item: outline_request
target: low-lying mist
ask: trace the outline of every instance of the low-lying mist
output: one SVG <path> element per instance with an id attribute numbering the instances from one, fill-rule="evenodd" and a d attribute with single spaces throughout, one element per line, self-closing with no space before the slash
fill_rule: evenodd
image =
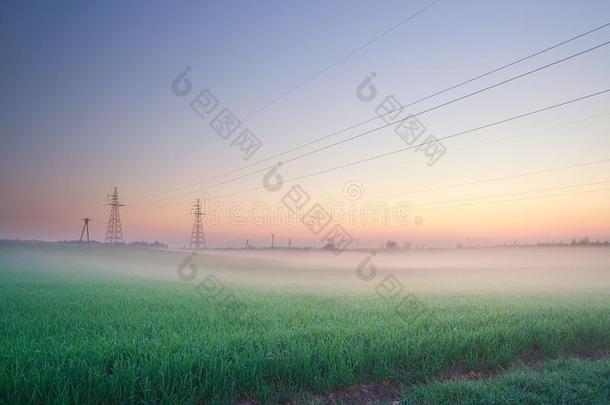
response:
<path id="1" fill-rule="evenodd" d="M 2 244 L 0 248 L 0 265 L 3 271 L 34 272 L 46 272 L 119 279 L 152 279 L 184 283 L 178 273 L 178 266 L 196 266 L 197 280 L 213 274 L 221 283 L 244 286 L 307 289 L 343 292 L 374 292 L 378 289 L 397 288 L 404 292 L 442 293 L 493 292 L 559 292 L 563 293 L 606 290 L 610 289 L 610 249 L 603 247 L 568 246 L 453 249 L 372 252 L 364 251 L 345 251 L 338 255 L 324 251 L 272 250 L 203 250 L 194 255 L 187 251 L 169 251 L 124 248 Z"/>

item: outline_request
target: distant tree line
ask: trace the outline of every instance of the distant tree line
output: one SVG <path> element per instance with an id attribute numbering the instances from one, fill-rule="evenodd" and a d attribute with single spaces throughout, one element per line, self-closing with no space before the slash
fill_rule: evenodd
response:
<path id="1" fill-rule="evenodd" d="M 6 239 L 0 239 L 0 243 L 32 244 L 45 245 L 84 245 L 81 243 L 77 240 L 46 241 L 36 240 L 7 239 Z M 150 242 L 144 241 L 134 241 L 127 243 L 121 244 L 122 246 L 133 247 L 139 247 L 157 249 L 167 249 L 168 245 L 159 241 Z M 96 241 L 89 241 L 89 245 L 102 246 L 109 246 L 102 242 Z"/>

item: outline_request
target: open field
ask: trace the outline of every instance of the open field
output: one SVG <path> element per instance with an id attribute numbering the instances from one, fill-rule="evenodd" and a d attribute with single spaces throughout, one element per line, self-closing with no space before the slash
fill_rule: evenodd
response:
<path id="1" fill-rule="evenodd" d="M 379 272 L 374 280 L 364 281 L 353 272 L 367 252 L 350 252 L 330 261 L 328 253 L 259 252 L 201 252 L 195 259 L 197 272 L 192 280 L 180 279 L 176 269 L 189 253 L 120 249 L 11 245 L 0 246 L 0 396 L 1 402 L 100 403 L 151 401 L 232 403 L 249 400 L 273 403 L 293 401 L 329 401 L 333 393 L 360 384 L 389 384 L 405 402 L 428 403 L 463 401 L 486 402 L 486 398 L 557 402 L 577 402 L 570 395 L 583 395 L 584 402 L 607 402 L 610 382 L 607 357 L 596 361 L 564 360 L 532 369 L 515 369 L 483 381 L 437 382 L 451 375 L 503 370 L 534 354 L 539 362 L 572 354 L 604 353 L 610 346 L 610 251 L 602 248 L 540 248 L 394 253 L 374 256 Z M 380 295 L 375 292 L 386 274 L 394 274 L 403 286 L 399 298 Z M 199 284 L 213 274 L 223 287 L 203 288 Z M 536 389 L 536 396 L 519 380 L 561 389 Z M 237 299 L 229 305 L 215 295 L 219 288 Z"/>
<path id="2" fill-rule="evenodd" d="M 385 405 L 610 404 L 610 0 L 468 1 L 226 1 L 140 2 L 54 2 L 2 1 L 0 5 L 2 107 L 0 169 L 0 404 Z"/>
<path id="3" fill-rule="evenodd" d="M 600 360 L 586 361 L 571 359 L 560 359 L 550 361 L 539 369 L 535 370 L 524 367 L 508 371 L 503 375 L 480 381 L 460 381 L 438 382 L 428 385 L 414 387 L 405 393 L 403 400 L 407 403 L 453 404 L 458 403 L 464 404 L 499 403 L 505 402 L 520 403 L 550 403 L 557 404 L 561 403 L 580 404 L 607 404 L 610 399 L 610 360 L 606 359 Z"/>

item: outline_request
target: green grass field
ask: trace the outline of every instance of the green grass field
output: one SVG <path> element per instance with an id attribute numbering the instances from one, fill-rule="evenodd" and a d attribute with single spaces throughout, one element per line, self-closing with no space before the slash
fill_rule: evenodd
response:
<path id="1" fill-rule="evenodd" d="M 436 382 L 432 384 L 413 387 L 404 394 L 403 403 L 422 404 L 483 404 L 502 403 L 525 404 L 607 404 L 610 400 L 610 360 L 581 361 L 573 359 L 550 360 L 538 370 L 534 370 L 523 367 L 508 371 L 501 375 L 480 381 L 462 381 Z"/>
<path id="2" fill-rule="evenodd" d="M 593 402 L 604 403 L 609 399 L 610 373 L 608 360 L 550 363 L 549 368 L 512 370 L 484 381 L 440 382 L 456 369 L 480 371 L 510 367 L 532 351 L 542 360 L 562 357 L 567 353 L 592 353 L 610 347 L 610 291 L 569 295 L 531 293 L 513 294 L 418 294 L 416 299 L 402 304 L 370 294 L 331 293 L 297 289 L 257 288 L 235 285 L 230 288 L 243 305 L 229 308 L 198 292 L 193 283 L 146 280 L 33 271 L 42 264 L 38 261 L 25 265 L 6 259 L 0 265 L 0 403 L 118 403 L 122 402 L 213 403 L 234 403 L 247 400 L 273 403 L 322 398 L 335 391 L 358 384 L 387 381 L 402 390 L 402 399 L 408 403 L 488 403 L 489 398 L 497 398 L 496 403 L 574 403 L 576 393 Z"/>

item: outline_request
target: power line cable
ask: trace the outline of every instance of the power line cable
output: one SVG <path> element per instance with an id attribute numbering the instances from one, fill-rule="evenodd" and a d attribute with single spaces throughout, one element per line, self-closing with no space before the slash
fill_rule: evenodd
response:
<path id="1" fill-rule="evenodd" d="M 519 195 L 537 193 L 560 190 L 564 189 L 573 188 L 595 186 L 610 183 L 610 179 L 601 181 L 559 186 L 547 188 L 542 188 L 531 190 L 515 192 L 487 195 L 454 200 L 447 200 L 422 203 L 413 203 L 413 206 L 417 208 L 460 202 L 472 201 L 484 199 L 489 199 Z"/>
<path id="2" fill-rule="evenodd" d="M 602 159 L 563 166 L 546 169 L 520 173 L 504 176 L 484 179 L 467 182 L 453 184 L 435 187 L 421 189 L 408 192 L 396 193 L 372 197 L 370 198 L 373 200 L 396 196 L 403 196 L 447 189 L 494 182 L 523 177 L 532 176 L 583 167 L 607 163 L 610 163 L 610 159 Z M 264 187 L 256 187 L 254 188 L 240 191 L 239 194 L 251 191 L 262 190 Z M 161 207 L 168 207 L 180 205 L 184 205 L 182 202 L 178 204 L 172 204 L 160 206 Z M 213 200 L 223 198 L 228 195 L 221 196 L 214 196 L 210 198 Z M 290 182 L 293 180 L 289 179 L 285 182 Z M 154 207 L 158 208 L 159 206 Z"/>
<path id="3" fill-rule="evenodd" d="M 248 119 L 274 104 L 310 82 L 314 80 L 370 45 L 384 37 L 396 29 L 424 12 L 442 0 L 436 0 L 426 6 L 378 35 L 374 37 L 350 52 L 338 60 L 319 71 L 301 82 L 295 86 L 285 91 L 281 94 L 258 108 L 244 117 L 244 121 Z M 204 182 L 218 178 L 224 177 L 227 173 L 189 185 L 177 188 L 176 190 L 152 194 L 142 197 L 143 198 L 159 195 L 166 194 L 188 188 L 198 185 Z M 237 171 L 244 169 L 245 168 L 237 169 Z M 184 155 L 191 152 L 181 154 Z"/>
<path id="4" fill-rule="evenodd" d="M 610 159 L 601 159 L 603 160 L 598 160 L 586 162 L 564 166 L 553 168 L 527 172 L 504 176 L 484 179 L 466 182 L 434 187 L 421 189 L 413 191 L 389 194 L 375 197 L 373 199 L 387 198 L 388 197 L 403 196 L 447 189 L 487 183 L 517 178 L 525 177 L 577 168 L 601 164 L 606 163 L 610 163 Z"/>
<path id="5" fill-rule="evenodd" d="M 423 8 L 381 33 L 366 42 L 331 64 L 325 67 L 313 75 L 297 84 L 297 85 L 289 89 L 258 108 L 244 118 L 248 119 L 255 115 L 309 83 L 322 75 L 343 62 L 350 58 L 370 45 L 384 37 L 393 31 L 424 12 L 438 3 L 443 0 L 435 0 Z"/>
<path id="6" fill-rule="evenodd" d="M 148 198 L 171 193 L 194 187 L 226 176 L 235 173 L 239 172 L 269 161 L 312 145 L 340 134 L 357 127 L 376 120 L 384 116 L 399 111 L 395 109 L 354 124 L 329 134 L 260 160 L 236 169 L 219 174 L 185 186 L 168 191 L 160 192 L 140 197 L 137 199 Z M 412 106 L 421 102 L 450 91 L 513 66 L 547 52 L 561 46 L 608 27 L 610 22 L 602 25 L 543 49 L 511 62 L 446 88 L 411 102 L 399 108 L 403 109 Z M 268 168 L 263 169 L 268 171 Z"/>
<path id="7" fill-rule="evenodd" d="M 610 89 L 600 91 L 535 110 L 531 111 L 470 129 L 439 138 L 433 141 L 424 142 L 420 144 L 398 149 L 388 152 L 372 156 L 311 173 L 285 180 L 285 182 L 292 182 L 316 176 L 337 170 L 353 166 L 383 158 L 426 145 L 434 142 L 453 138 L 520 119 L 551 110 L 608 93 Z M 208 200 L 218 199 L 253 191 L 261 190 L 265 187 L 256 187 L 253 188 L 208 198 Z"/>
<path id="8" fill-rule="evenodd" d="M 559 193 L 548 195 L 529 197 L 515 199 L 511 199 L 495 201 L 464 204 L 448 206 L 432 207 L 425 207 L 420 210 L 441 209 L 454 208 L 458 208 L 468 206 L 487 205 L 521 201 L 540 199 L 551 198 L 562 196 L 573 195 L 596 192 L 610 191 L 610 188 L 599 188 L 597 189 L 577 191 L 571 192 Z"/>
<path id="9" fill-rule="evenodd" d="M 468 186 L 512 179 L 517 178 L 549 173 L 583 167 L 591 166 L 606 163 L 610 163 L 610 159 L 601 159 L 552 168 L 519 173 L 505 176 L 481 179 L 472 181 L 432 187 L 415 190 L 411 191 L 388 194 L 372 197 L 372 199 L 380 199 L 389 197 L 404 196 L 441 190 Z M 521 137 L 532 133 L 543 132 L 550 130 L 559 128 L 567 125 L 571 125 L 610 115 L 610 113 L 605 113 L 592 116 L 582 120 L 572 121 L 557 125 L 537 131 L 525 133 L 514 137 Z M 175 206 L 184 204 L 180 203 L 176 204 L 163 205 L 162 207 Z M 260 190 L 262 187 L 256 187 L 247 191 L 253 191 Z M 84 213 L 86 210 L 82 210 Z M 51 211 L 46 213 L 52 213 Z"/>
<path id="10" fill-rule="evenodd" d="M 610 188 L 601 188 L 589 190 L 582 190 L 570 192 L 539 196 L 515 199 L 510 199 L 494 201 L 488 201 L 470 204 L 466 204 L 446 206 L 432 206 L 455 202 L 494 198 L 502 196 L 519 195 L 571 188 L 590 186 L 610 183 L 610 180 L 596 182 L 568 185 L 549 188 L 530 190 L 525 191 L 484 196 L 470 198 L 458 200 L 451 200 L 419 204 L 412 204 L 418 210 L 452 208 L 467 206 L 492 204 L 536 199 L 557 197 L 558 196 L 573 195 L 585 193 L 604 191 L 610 191 Z M 60 221 L 79 221 L 83 219 L 69 218 L 34 218 L 18 217 L 14 218 L 10 217 L 0 217 L 0 220 L 37 221 L 41 220 Z M 155 229 L 163 231 L 169 230 L 155 228 L 132 226 L 141 229 Z M 176 233 L 181 231 L 171 231 Z M 423 209 L 418 207 L 424 207 Z"/>
<path id="11" fill-rule="evenodd" d="M 299 180 L 321 174 L 340 169 L 375 160 L 420 147 L 436 142 L 453 138 L 481 130 L 526 117 L 557 108 L 597 96 L 610 92 L 610 88 L 590 94 L 536 110 L 491 123 L 443 137 L 430 141 L 424 142 L 420 144 L 407 147 L 362 159 L 306 175 L 295 178 L 292 180 Z"/>
<path id="12" fill-rule="evenodd" d="M 410 117 L 416 117 L 484 92 L 527 76 L 569 60 L 608 45 L 610 41 L 606 42 L 568 56 L 545 65 L 483 88 L 443 103 L 411 115 Z M 306 152 L 291 158 L 283 162 L 283 164 L 290 163 L 334 147 L 351 141 L 378 131 L 385 128 L 402 122 L 403 120 L 393 121 L 372 129 L 352 136 L 325 146 Z M 203 188 L 156 200 L 148 201 L 136 205 L 143 205 L 170 200 L 184 196 L 191 195 L 203 190 L 225 185 L 269 170 L 276 165 L 261 168 L 261 169 L 209 185 Z"/>
<path id="13" fill-rule="evenodd" d="M 457 98 L 427 109 L 412 115 L 408 118 L 419 116 L 457 102 L 508 83 L 516 80 L 571 59 L 607 45 L 610 44 L 610 40 L 606 42 L 548 64 L 513 77 L 467 94 Z M 291 162 L 331 148 L 353 140 L 401 122 L 405 120 L 397 120 L 353 136 L 344 139 L 317 149 L 302 154 L 287 160 L 283 164 Z M 405 107 L 401 107 L 395 110 L 400 110 Z"/>

